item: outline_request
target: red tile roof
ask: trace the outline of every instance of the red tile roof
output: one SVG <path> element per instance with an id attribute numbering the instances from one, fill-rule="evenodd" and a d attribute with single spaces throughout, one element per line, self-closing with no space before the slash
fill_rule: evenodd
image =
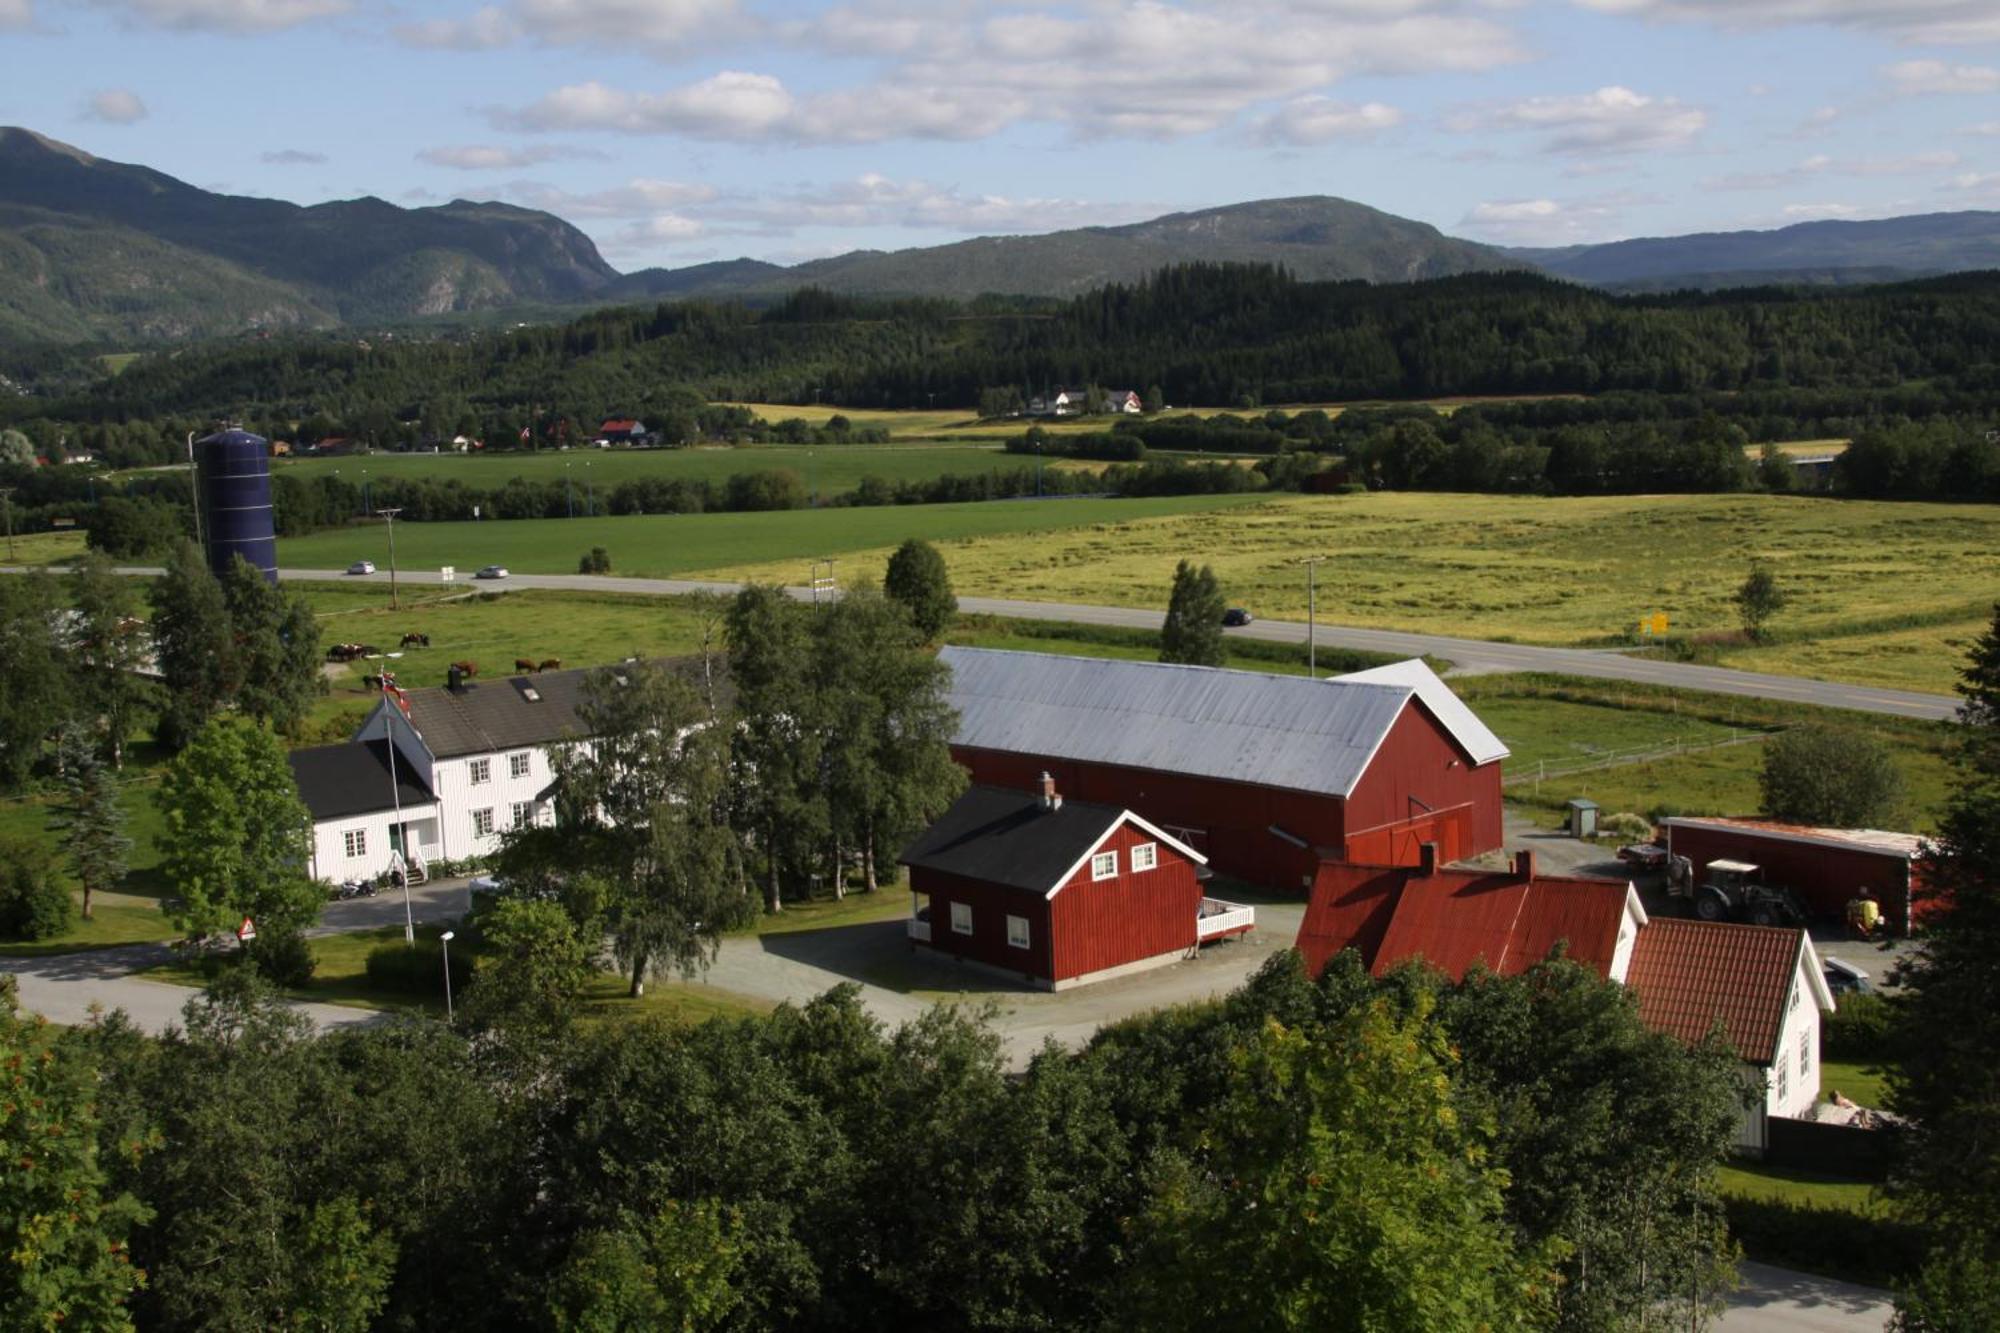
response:
<path id="1" fill-rule="evenodd" d="M 600 432 L 630 432 L 636 429 L 639 423 L 635 420 L 629 419 L 607 419 L 600 425 Z"/>
<path id="2" fill-rule="evenodd" d="M 1691 1042 L 1701 1040 L 1718 1021 L 1739 1058 L 1754 1064 L 1769 1065 L 1781 1032 L 1805 934 L 1796 928 L 1774 928 L 1667 918 L 1653 920 L 1638 935 L 1626 983 L 1638 996 L 1641 1019 L 1649 1027 Z"/>
<path id="3" fill-rule="evenodd" d="M 1619 881 L 1546 877 L 1524 879 L 1512 872 L 1440 871 L 1428 877 L 1413 868 L 1392 869 L 1327 862 L 1318 871 L 1297 942 L 1309 971 L 1316 976 L 1339 951 L 1352 946 L 1376 973 L 1418 957 L 1457 980 L 1476 962 L 1501 975 L 1519 974 L 1547 958 L 1560 942 L 1570 958 L 1608 977 L 1630 889 Z"/>

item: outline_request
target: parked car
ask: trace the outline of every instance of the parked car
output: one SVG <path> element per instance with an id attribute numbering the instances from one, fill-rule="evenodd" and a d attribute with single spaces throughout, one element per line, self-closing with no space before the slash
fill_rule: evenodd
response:
<path id="1" fill-rule="evenodd" d="M 1222 624 L 1226 627 L 1237 627 L 1246 626 L 1252 623 L 1254 618 L 1250 612 L 1244 608 L 1237 607 L 1227 609 L 1222 619 Z"/>
<path id="2" fill-rule="evenodd" d="M 488 580 L 503 579 L 509 576 L 509 572 L 505 566 L 494 564 L 480 568 L 474 576 L 478 579 Z"/>
<path id="3" fill-rule="evenodd" d="M 1823 975 L 1830 991 L 1837 996 L 1844 994 L 1867 994 L 1874 990 L 1870 974 L 1863 969 L 1839 959 L 1829 957 L 1823 959 Z"/>
<path id="4" fill-rule="evenodd" d="M 347 569 L 347 575 L 368 575 L 376 572 L 376 567 L 373 562 L 365 559 L 353 562 Z"/>
<path id="5" fill-rule="evenodd" d="M 1655 870 L 1663 868 L 1667 864 L 1668 852 L 1664 846 L 1651 842 L 1625 845 L 1619 848 L 1616 855 L 1619 860 L 1641 870 Z"/>

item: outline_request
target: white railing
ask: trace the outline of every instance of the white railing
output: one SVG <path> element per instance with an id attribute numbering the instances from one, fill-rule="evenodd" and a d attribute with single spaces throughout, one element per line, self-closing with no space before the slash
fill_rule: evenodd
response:
<path id="1" fill-rule="evenodd" d="M 929 943 L 931 939 L 931 930 L 930 923 L 926 920 L 911 919 L 906 922 L 909 938 L 920 942 Z"/>
<path id="2" fill-rule="evenodd" d="M 1206 940 L 1254 926 L 1255 910 L 1252 906 L 1204 897 L 1201 902 L 1197 925 L 1198 940 Z"/>

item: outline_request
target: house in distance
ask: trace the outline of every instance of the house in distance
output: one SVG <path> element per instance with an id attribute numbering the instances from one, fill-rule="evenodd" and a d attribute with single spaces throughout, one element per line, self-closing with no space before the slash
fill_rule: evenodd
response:
<path id="1" fill-rule="evenodd" d="M 1032 985 L 1059 990 L 1191 957 L 1201 944 L 1246 932 L 1254 925 L 1254 909 L 1203 897 L 1204 856 L 1127 808 L 1065 799 L 1050 776 L 1042 774 L 1034 790 L 973 786 L 900 855 L 909 870 L 913 902 L 908 934 L 919 945 L 1017 976 Z"/>

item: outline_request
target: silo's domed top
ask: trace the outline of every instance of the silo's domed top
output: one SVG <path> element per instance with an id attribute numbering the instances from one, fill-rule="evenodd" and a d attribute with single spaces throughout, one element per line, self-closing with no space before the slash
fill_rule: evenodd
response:
<path id="1" fill-rule="evenodd" d="M 262 447 L 268 447 L 268 439 L 237 428 L 230 428 L 212 434 L 197 441 L 201 445 L 219 444 L 234 445 L 252 444 Z"/>

